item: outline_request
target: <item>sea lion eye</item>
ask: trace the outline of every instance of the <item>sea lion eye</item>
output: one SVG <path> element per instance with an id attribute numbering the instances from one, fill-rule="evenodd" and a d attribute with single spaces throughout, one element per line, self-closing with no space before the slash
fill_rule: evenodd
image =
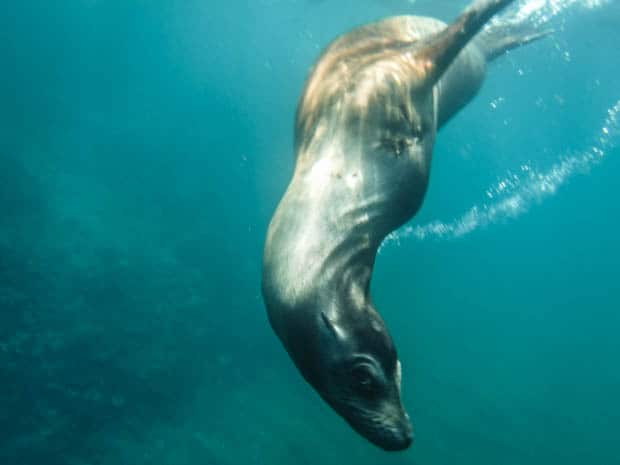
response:
<path id="1" fill-rule="evenodd" d="M 377 379 L 372 370 L 368 365 L 363 364 L 355 366 L 351 371 L 352 387 L 356 390 L 361 391 L 368 394 L 376 392 L 379 384 Z"/>

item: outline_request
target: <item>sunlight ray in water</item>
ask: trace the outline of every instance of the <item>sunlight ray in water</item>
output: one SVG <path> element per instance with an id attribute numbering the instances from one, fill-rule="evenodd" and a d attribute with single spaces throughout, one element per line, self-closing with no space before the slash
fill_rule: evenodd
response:
<path id="1" fill-rule="evenodd" d="M 398 244 L 402 240 L 412 238 L 420 240 L 429 239 L 449 239 L 463 236 L 481 227 L 518 217 L 528 211 L 531 206 L 555 194 L 560 186 L 576 174 L 587 173 L 594 165 L 598 163 L 611 151 L 620 145 L 620 99 L 607 110 L 606 117 L 593 144 L 588 148 L 580 152 L 564 155 L 546 171 L 538 171 L 529 164 L 521 165 L 516 172 L 509 172 L 501 179 L 485 191 L 487 200 L 471 207 L 459 217 L 449 222 L 433 221 L 423 225 L 409 225 L 389 235 L 381 246 L 394 243 Z"/>

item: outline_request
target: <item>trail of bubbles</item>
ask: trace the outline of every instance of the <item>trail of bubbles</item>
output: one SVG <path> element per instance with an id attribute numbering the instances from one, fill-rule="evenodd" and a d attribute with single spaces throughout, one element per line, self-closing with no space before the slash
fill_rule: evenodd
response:
<path id="1" fill-rule="evenodd" d="M 620 99 L 608 109 L 606 118 L 593 145 L 584 151 L 563 156 L 545 172 L 536 171 L 530 164 L 523 164 L 516 173 L 510 172 L 486 191 L 486 196 L 489 201 L 473 206 L 462 215 L 450 222 L 433 221 L 424 225 L 408 226 L 392 233 L 386 238 L 383 244 L 398 243 L 402 240 L 412 238 L 423 240 L 428 238 L 447 239 L 460 237 L 482 227 L 518 217 L 528 211 L 531 206 L 555 194 L 560 186 L 574 175 L 589 172 L 590 168 L 599 162 L 613 149 L 620 145 Z"/>
<path id="2" fill-rule="evenodd" d="M 528 24 L 537 27 L 544 25 L 548 23 L 561 13 L 570 8 L 579 7 L 589 9 L 597 8 L 610 3 L 611 0 L 524 0 L 517 3 L 515 8 L 493 19 L 490 23 L 515 24 L 519 25 Z"/>

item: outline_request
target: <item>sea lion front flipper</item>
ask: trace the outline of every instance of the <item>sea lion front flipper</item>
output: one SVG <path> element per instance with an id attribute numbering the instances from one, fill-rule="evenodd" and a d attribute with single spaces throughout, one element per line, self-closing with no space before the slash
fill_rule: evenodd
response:
<path id="1" fill-rule="evenodd" d="M 419 42 L 414 45 L 414 54 L 421 64 L 419 88 L 426 89 L 431 87 L 437 82 L 459 53 L 481 29 L 490 18 L 514 0 L 481 0 L 473 3 L 451 24 L 441 31 Z"/>

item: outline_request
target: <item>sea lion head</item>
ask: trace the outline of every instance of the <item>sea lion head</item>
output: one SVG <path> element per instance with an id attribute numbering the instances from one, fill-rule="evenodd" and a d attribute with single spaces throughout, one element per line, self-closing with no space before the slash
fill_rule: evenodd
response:
<path id="1" fill-rule="evenodd" d="M 307 371 L 304 375 L 326 402 L 356 431 L 368 440 L 383 449 L 393 451 L 403 450 L 409 447 L 413 439 L 412 427 L 409 418 L 402 405 L 400 388 L 401 382 L 401 365 L 398 359 L 395 347 L 385 325 L 379 315 L 371 308 L 366 308 L 353 318 L 345 312 L 329 317 L 326 312 L 321 312 L 318 323 L 320 343 L 314 346 L 315 356 L 314 363 L 305 366 L 314 372 Z"/>

